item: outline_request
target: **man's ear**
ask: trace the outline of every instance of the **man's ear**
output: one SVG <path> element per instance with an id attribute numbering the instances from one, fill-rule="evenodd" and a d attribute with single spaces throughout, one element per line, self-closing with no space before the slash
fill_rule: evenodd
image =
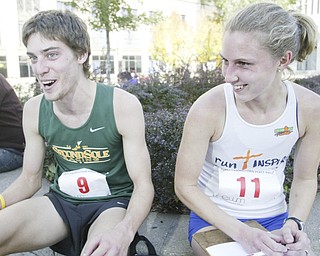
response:
<path id="1" fill-rule="evenodd" d="M 88 52 L 86 52 L 82 54 L 78 57 L 78 61 L 81 65 L 82 64 L 87 60 L 88 56 Z"/>
<path id="2" fill-rule="evenodd" d="M 280 63 L 278 69 L 278 70 L 282 71 L 288 67 L 290 65 L 292 61 L 292 57 L 293 55 L 291 51 L 287 51 L 280 59 Z"/>

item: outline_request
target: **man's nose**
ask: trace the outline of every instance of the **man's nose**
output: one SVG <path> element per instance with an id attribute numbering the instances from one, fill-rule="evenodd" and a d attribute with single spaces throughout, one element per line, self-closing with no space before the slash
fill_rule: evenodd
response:
<path id="1" fill-rule="evenodd" d="M 36 75 L 42 75 L 48 72 L 49 70 L 49 66 L 48 68 L 47 61 L 44 59 L 40 58 L 34 66 L 34 69 L 36 70 L 33 70 Z"/>

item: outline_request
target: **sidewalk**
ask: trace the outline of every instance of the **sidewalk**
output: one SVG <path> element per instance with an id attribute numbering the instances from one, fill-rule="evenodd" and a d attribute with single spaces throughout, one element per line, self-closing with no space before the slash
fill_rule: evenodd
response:
<path id="1" fill-rule="evenodd" d="M 187 215 L 167 214 L 163 214 L 151 212 L 139 230 L 140 234 L 144 235 L 149 238 L 156 248 L 157 254 L 161 256 L 192 256 L 193 254 L 191 249 L 187 240 L 188 216 Z M 313 248 L 316 255 L 320 255 L 320 221 L 319 217 L 320 209 L 320 192 L 318 194 L 306 225 L 306 231 L 308 234 Z M 0 191 L 2 191 L 19 175 L 21 170 L 19 169 L 14 171 L 0 174 Z M 55 254 L 48 248 L 31 252 L 13 254 L 10 256 L 60 256 L 59 254 Z M 41 195 L 48 191 L 49 184 L 44 178 L 42 189 L 35 195 Z"/>

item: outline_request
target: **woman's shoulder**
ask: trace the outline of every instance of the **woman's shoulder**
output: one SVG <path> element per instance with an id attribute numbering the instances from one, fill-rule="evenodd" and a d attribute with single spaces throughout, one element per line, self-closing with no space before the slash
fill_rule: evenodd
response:
<path id="1" fill-rule="evenodd" d="M 194 117 L 197 121 L 204 120 L 213 122 L 217 122 L 220 119 L 224 119 L 225 109 L 226 104 L 225 102 L 224 85 L 226 84 L 222 84 L 212 88 L 208 91 L 201 95 L 193 104 L 189 112 L 189 116 Z"/>
<path id="2" fill-rule="evenodd" d="M 225 99 L 224 86 L 227 84 L 221 84 L 212 88 L 203 94 L 196 100 L 194 104 L 195 106 L 199 105 L 203 107 L 212 108 L 220 108 L 225 106 Z"/>
<path id="3" fill-rule="evenodd" d="M 299 125 L 299 129 L 302 135 L 306 131 L 312 127 L 318 127 L 320 130 L 320 110 L 319 112 L 320 106 L 320 95 L 303 86 L 296 83 L 292 83 L 293 88 L 296 96 L 298 107 Z"/>
<path id="4" fill-rule="evenodd" d="M 316 108 L 319 109 L 320 105 L 320 95 L 305 87 L 299 84 L 292 82 L 291 83 L 291 84 L 294 90 L 299 106 L 300 107 Z"/>

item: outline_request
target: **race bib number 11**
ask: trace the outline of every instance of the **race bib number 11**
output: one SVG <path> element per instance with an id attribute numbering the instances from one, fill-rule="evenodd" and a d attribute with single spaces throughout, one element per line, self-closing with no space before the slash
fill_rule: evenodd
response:
<path id="1" fill-rule="evenodd" d="M 281 185 L 274 170 L 263 171 L 258 173 L 252 172 L 241 172 L 233 171 L 227 170 L 229 171 L 219 171 L 219 185 L 220 193 L 227 196 L 232 197 L 246 198 L 246 203 L 255 203 L 258 198 L 261 204 L 266 203 L 275 198 L 282 193 Z"/>
<path id="2" fill-rule="evenodd" d="M 61 191 L 71 196 L 80 198 L 99 197 L 111 195 L 110 189 L 107 182 L 105 175 L 89 169 L 84 168 L 78 170 L 66 172 L 62 173 L 58 180 L 58 184 Z"/>

